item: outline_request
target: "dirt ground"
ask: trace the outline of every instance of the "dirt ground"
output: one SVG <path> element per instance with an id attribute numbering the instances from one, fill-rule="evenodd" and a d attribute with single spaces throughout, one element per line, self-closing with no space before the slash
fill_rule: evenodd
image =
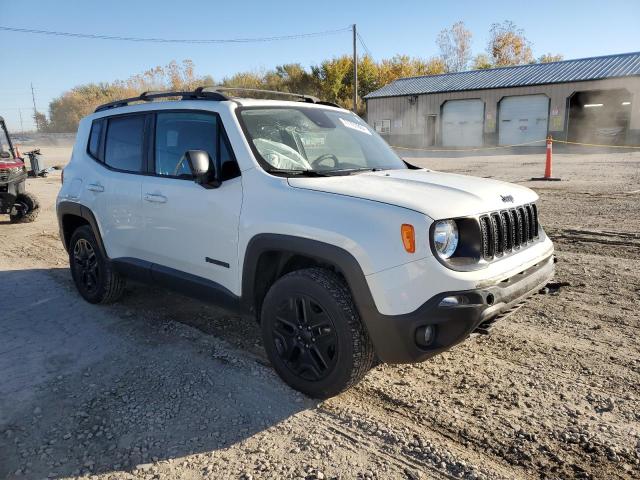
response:
<path id="1" fill-rule="evenodd" d="M 123 301 L 115 306 L 94 306 L 82 301 L 72 284 L 55 220 L 54 199 L 60 184 L 58 172 L 45 179 L 30 180 L 27 187 L 41 197 L 42 213 L 34 224 L 10 225 L 6 216 L 0 222 L 0 478 L 63 478 L 85 476 L 102 479 L 301 478 L 467 478 L 471 479 L 596 478 L 640 478 L 640 153 L 556 155 L 554 167 L 563 182 L 535 183 L 527 180 L 543 172 L 542 154 L 411 160 L 431 168 L 502 179 L 533 187 L 540 195 L 541 222 L 555 242 L 558 259 L 556 279 L 560 288 L 532 298 L 527 305 L 497 325 L 489 335 L 476 335 L 444 354 L 422 364 L 376 367 L 357 388 L 324 402 L 313 401 L 287 388 L 271 369 L 262 350 L 258 328 L 216 308 L 155 288 L 131 284 Z M 68 152 L 58 146 L 52 157 L 68 158 Z"/>

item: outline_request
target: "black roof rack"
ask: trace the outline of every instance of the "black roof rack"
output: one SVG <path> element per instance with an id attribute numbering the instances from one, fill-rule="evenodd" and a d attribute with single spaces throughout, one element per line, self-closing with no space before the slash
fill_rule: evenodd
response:
<path id="1" fill-rule="evenodd" d="M 181 100 L 191 100 L 198 99 L 218 101 L 232 100 L 233 95 L 226 95 L 222 92 L 229 91 L 233 91 L 245 93 L 285 96 L 297 98 L 304 102 L 330 106 L 339 107 L 339 105 L 329 102 L 322 101 L 314 96 L 278 91 L 236 87 L 212 86 L 201 86 L 192 91 L 150 91 L 144 92 L 137 97 L 133 97 L 114 101 L 98 106 L 94 112 L 98 112 L 114 108 L 126 106 L 136 102 L 147 102 L 162 98 L 180 97 Z"/>
<path id="2" fill-rule="evenodd" d="M 193 91 L 172 91 L 158 92 L 150 91 L 144 92 L 137 97 L 128 98 L 111 102 L 99 106 L 94 110 L 96 112 L 129 105 L 131 103 L 144 101 L 147 102 L 152 101 L 156 99 L 163 98 L 179 97 L 184 100 L 195 99 L 205 99 L 221 101 L 229 100 L 229 97 L 213 91 L 203 91 L 203 87 L 200 87 Z"/>
<path id="3" fill-rule="evenodd" d="M 255 94 L 261 94 L 292 97 L 297 98 L 307 103 L 320 103 L 320 99 L 313 96 L 295 93 L 251 88 L 237 87 L 213 86 L 215 87 L 201 87 L 203 92 L 218 92 L 231 91 Z"/>

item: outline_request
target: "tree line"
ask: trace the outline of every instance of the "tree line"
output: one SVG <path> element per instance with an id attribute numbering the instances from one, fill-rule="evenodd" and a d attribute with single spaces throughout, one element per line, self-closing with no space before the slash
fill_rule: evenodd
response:
<path id="1" fill-rule="evenodd" d="M 557 54 L 545 54 L 536 59 L 533 54 L 532 44 L 527 38 L 524 31 L 510 21 L 492 24 L 486 51 L 473 55 L 472 46 L 472 32 L 460 21 L 441 31 L 436 38 L 439 55 L 429 58 L 423 58 L 400 55 L 376 61 L 369 55 L 358 56 L 358 114 L 364 114 L 364 96 L 399 78 L 435 74 L 562 60 L 562 56 Z M 199 86 L 216 85 L 211 75 L 196 75 L 194 63 L 190 60 L 179 62 L 173 61 L 165 66 L 158 66 L 124 80 L 85 84 L 72 88 L 50 102 L 48 116 L 36 111 L 34 118 L 38 131 L 55 132 L 75 132 L 81 118 L 92 112 L 98 105 L 119 99 L 136 96 L 145 91 L 172 90 L 192 90 Z M 256 88 L 308 94 L 336 103 L 346 108 L 352 108 L 353 88 L 353 59 L 349 54 L 329 59 L 307 69 L 299 63 L 280 65 L 266 71 L 240 72 L 224 79 L 216 84 L 230 87 Z"/>

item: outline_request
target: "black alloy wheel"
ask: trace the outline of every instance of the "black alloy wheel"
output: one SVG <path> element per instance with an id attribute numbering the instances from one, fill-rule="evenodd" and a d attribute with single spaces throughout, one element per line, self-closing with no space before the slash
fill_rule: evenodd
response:
<path id="1" fill-rule="evenodd" d="M 270 288 L 262 304 L 260 319 L 264 346 L 273 367 L 283 380 L 293 388 L 315 398 L 326 398 L 336 395 L 358 383 L 375 364 L 375 352 L 367 331 L 363 324 L 345 280 L 335 272 L 324 268 L 313 267 L 290 272 L 278 279 Z"/>
<path id="2" fill-rule="evenodd" d="M 85 238 L 81 238 L 74 244 L 73 255 L 77 278 L 83 285 L 89 295 L 94 295 L 98 287 L 101 272 L 96 253 L 92 245 Z"/>
<path id="3" fill-rule="evenodd" d="M 297 293 L 282 302 L 277 312 L 274 327 L 274 343 L 279 356 L 290 370 L 298 376 L 309 381 L 317 381 L 325 378 L 335 365 L 338 343 L 334 323 L 327 311 L 314 299 L 308 295 Z"/>
<path id="4" fill-rule="evenodd" d="M 73 280 L 79 292 L 85 300 L 91 303 L 111 303 L 117 301 L 123 293 L 126 279 L 113 269 L 110 261 L 103 253 L 91 228 L 86 225 L 78 228 L 74 231 L 69 242 L 69 262 Z"/>

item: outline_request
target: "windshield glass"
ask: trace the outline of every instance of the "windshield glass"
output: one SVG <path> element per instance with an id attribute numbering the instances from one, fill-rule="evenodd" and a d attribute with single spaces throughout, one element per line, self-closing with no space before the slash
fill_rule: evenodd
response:
<path id="1" fill-rule="evenodd" d="M 346 112 L 333 111 L 325 109 L 298 107 L 276 108 L 270 107 L 242 108 L 240 115 L 248 141 L 252 144 L 264 168 L 271 172 L 285 171 L 289 173 L 304 172 L 310 173 L 337 174 L 344 172 L 407 168 L 404 163 L 378 134 L 356 115 Z"/>
<path id="2" fill-rule="evenodd" d="M 5 130 L 2 125 L 1 123 L 0 126 L 0 152 L 5 154 L 1 157 L 6 157 L 11 154 L 10 150 L 10 146 Z"/>

